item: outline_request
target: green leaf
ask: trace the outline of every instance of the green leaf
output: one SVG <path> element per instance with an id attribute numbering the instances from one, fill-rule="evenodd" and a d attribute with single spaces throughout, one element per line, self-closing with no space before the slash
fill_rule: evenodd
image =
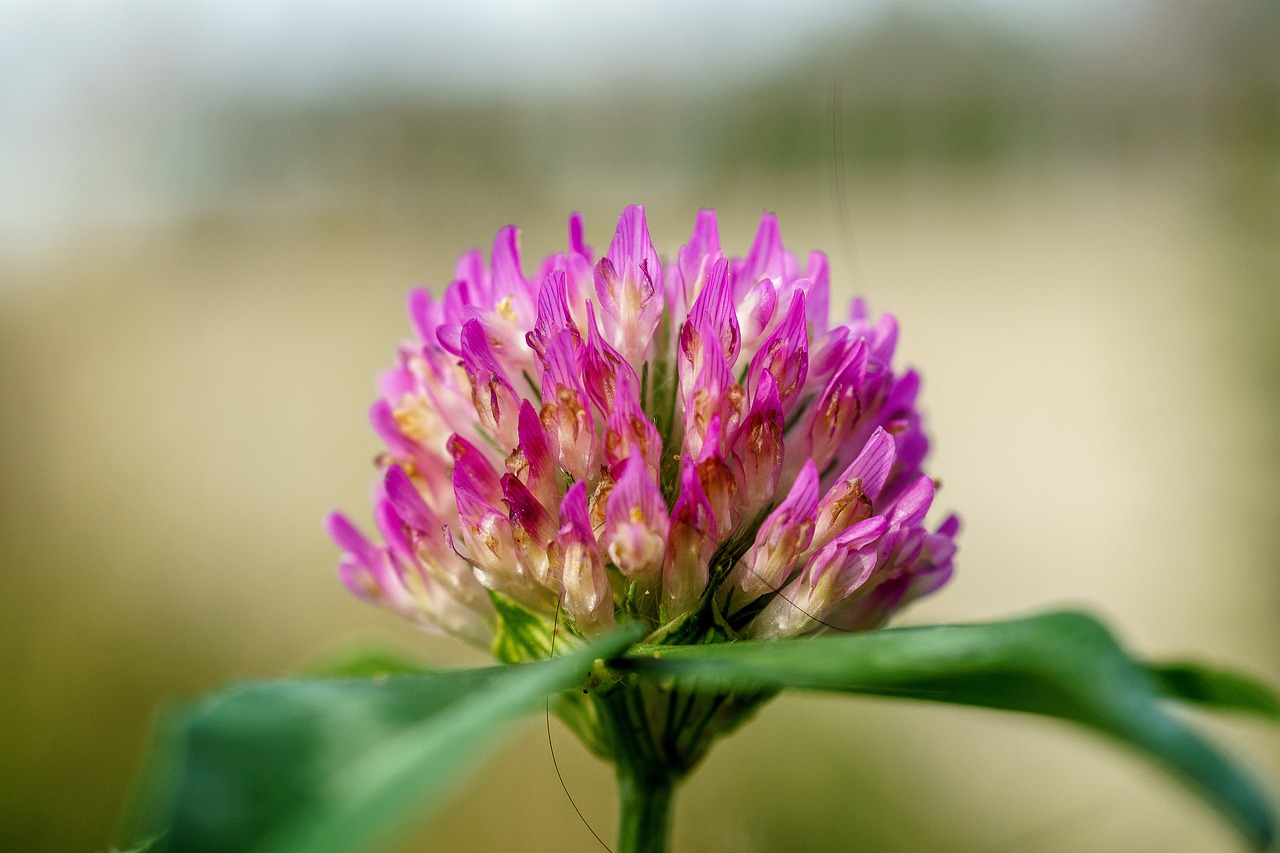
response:
<path id="1" fill-rule="evenodd" d="M 286 680 L 236 686 L 197 702 L 168 729 L 172 750 L 165 761 L 153 763 L 152 788 L 160 791 L 149 813 L 163 825 L 141 827 L 146 831 L 164 830 L 156 851 L 253 851 L 259 853 L 354 851 L 430 814 L 473 762 L 497 743 L 495 727 L 534 707 L 543 696 L 587 681 L 595 659 L 621 653 L 641 633 L 627 629 L 548 662 L 390 677 L 386 679 Z"/>
<path id="2" fill-rule="evenodd" d="M 496 632 L 490 650 L 498 661 L 509 663 L 543 659 L 549 656 L 553 646 L 553 624 L 544 618 L 498 592 L 489 591 L 489 597 L 498 616 Z M 562 636 L 571 633 L 562 625 Z"/>
<path id="3" fill-rule="evenodd" d="M 1230 711 L 1256 715 L 1275 721 L 1280 721 L 1280 696 L 1266 685 L 1240 673 L 1195 663 L 1178 662 L 1148 665 L 1147 670 L 1155 679 L 1163 694 L 1171 698 L 1205 706 L 1210 710 Z"/>
<path id="4" fill-rule="evenodd" d="M 372 646 L 355 648 L 305 668 L 303 675 L 313 678 L 379 678 L 391 676 L 420 674 L 430 671 L 430 667 L 389 650 Z"/>
<path id="5" fill-rule="evenodd" d="M 1161 704 L 1161 683 L 1126 655 L 1103 626 L 1089 616 L 1076 613 L 1054 613 L 1018 620 L 986 624 L 890 629 L 865 633 L 781 641 L 669 647 L 639 646 L 610 666 L 703 688 L 795 688 L 931 700 L 1040 714 L 1084 724 L 1130 746 L 1168 769 L 1223 813 L 1257 849 L 1266 849 L 1276 835 L 1271 805 L 1252 780 Z"/>
<path id="6" fill-rule="evenodd" d="M 120 851 L 113 848 L 111 853 L 150 853 L 159 849 L 157 846 L 161 840 L 159 837 L 152 837 L 127 850 Z"/>

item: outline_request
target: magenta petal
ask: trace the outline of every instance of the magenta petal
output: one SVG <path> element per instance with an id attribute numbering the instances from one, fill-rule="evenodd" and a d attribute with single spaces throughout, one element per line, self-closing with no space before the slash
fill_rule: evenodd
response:
<path id="1" fill-rule="evenodd" d="M 494 373 L 501 374 L 501 369 L 492 351 L 487 332 L 479 320 L 472 319 L 464 323 L 461 331 L 460 346 L 463 363 L 469 374 Z"/>
<path id="2" fill-rule="evenodd" d="M 337 512 L 331 512 L 326 520 L 326 529 L 331 538 L 338 546 L 364 564 L 371 564 L 376 558 L 377 550 L 370 542 L 350 521 L 344 514 Z"/>
<path id="3" fill-rule="evenodd" d="M 745 289 L 756 283 L 763 277 L 777 278 L 783 276 L 785 260 L 783 246 L 776 216 L 769 212 L 764 212 L 755 238 L 746 258 L 742 261 L 740 270 L 735 271 L 739 287 Z"/>
<path id="4" fill-rule="evenodd" d="M 555 401 L 558 397 L 560 388 L 568 389 L 578 396 L 586 396 L 581 382 L 582 376 L 579 354 L 579 347 L 575 331 L 562 331 L 548 342 L 544 356 L 544 369 L 542 377 L 542 399 L 544 404 Z"/>
<path id="5" fill-rule="evenodd" d="M 687 307 L 697 296 L 708 272 L 707 265 L 721 256 L 721 251 L 717 220 L 714 211 L 704 209 L 699 212 L 693 232 L 688 244 L 679 250 L 676 265 L 680 280 L 678 296 L 678 306 Z"/>
<path id="6" fill-rule="evenodd" d="M 519 411 L 518 420 L 519 445 L 527 462 L 531 466 L 533 479 L 554 473 L 555 450 L 533 404 L 527 400 L 523 400 Z"/>
<path id="7" fill-rule="evenodd" d="M 666 548 L 669 523 L 666 506 L 656 483 L 643 459 L 637 455 L 629 458 L 608 498 L 605 516 L 605 531 L 601 541 L 611 560 L 625 576 L 652 585 L 661 569 Z"/>
<path id="8" fill-rule="evenodd" d="M 569 534 L 594 543 L 594 536 L 588 510 L 586 495 L 586 484 L 580 480 L 568 489 L 560 506 L 560 513 L 562 524 L 562 534 Z"/>
<path id="9" fill-rule="evenodd" d="M 642 207 L 629 207 L 622 215 L 607 256 L 597 264 L 594 277 L 599 306 L 603 311 L 607 336 L 618 351 L 635 366 L 644 360 L 664 305 L 663 275 L 661 265 L 648 234 Z"/>
<path id="10" fill-rule="evenodd" d="M 895 316 L 887 313 L 882 316 L 873 329 L 869 342 L 872 357 L 881 364 L 887 365 L 891 363 L 898 336 L 898 326 Z"/>
<path id="11" fill-rule="evenodd" d="M 579 352 L 584 385 L 589 397 L 603 416 L 607 417 L 615 408 L 615 398 L 621 392 L 629 393 L 632 397 L 639 396 L 639 378 L 629 363 L 603 339 L 596 326 L 592 305 L 588 303 L 587 341 Z"/>
<path id="12" fill-rule="evenodd" d="M 687 247 L 693 253 L 699 256 L 715 255 L 721 253 L 721 246 L 717 218 L 715 211 L 710 209 L 701 209 L 698 213 L 690 240 Z"/>
<path id="13" fill-rule="evenodd" d="M 661 464 L 662 440 L 658 430 L 640 407 L 635 392 L 629 383 L 623 383 L 618 387 L 612 412 L 608 414 L 604 440 L 605 458 L 614 466 L 632 459 L 639 459 L 656 476 Z"/>
<path id="14" fill-rule="evenodd" d="M 538 545 L 544 548 L 556 534 L 556 523 L 547 510 L 519 479 L 508 473 L 502 479 L 504 499 L 509 509 L 512 524 L 524 532 Z"/>
<path id="15" fill-rule="evenodd" d="M 887 480 L 896 456 L 896 446 L 892 437 L 882 428 L 877 428 L 864 446 L 860 453 L 840 477 L 841 481 L 860 479 L 862 484 L 862 492 L 874 503 L 879 497 Z"/>
<path id="16" fill-rule="evenodd" d="M 565 609 L 582 630 L 592 633 L 614 622 L 614 605 L 612 593 L 589 517 L 584 482 L 578 481 L 567 491 L 560 508 L 561 526 L 558 535 L 548 550 L 551 567 L 558 572 L 563 591 L 562 600 Z"/>
<path id="17" fill-rule="evenodd" d="M 423 500 L 417 488 L 399 465 L 392 465 L 387 470 L 384 480 L 384 490 L 388 499 L 401 519 L 410 527 L 434 535 L 440 526 L 440 521 Z"/>
<path id="18" fill-rule="evenodd" d="M 396 421 L 391 405 L 385 400 L 378 400 L 369 410 L 369 420 L 376 434 L 397 455 L 403 458 L 413 458 L 419 451 L 418 446 L 411 440 L 403 435 L 399 425 Z"/>
<path id="19" fill-rule="evenodd" d="M 448 442 L 448 449 L 454 460 L 453 479 L 455 489 L 462 488 L 475 495 L 491 507 L 499 505 L 502 495 L 498 474 L 485 456 L 472 444 L 459 436 L 453 435 Z"/>
<path id="20" fill-rule="evenodd" d="M 559 469 L 557 463 L 557 451 L 532 404 L 526 400 L 521 403 L 518 419 L 518 452 L 508 456 L 507 469 L 519 477 L 545 507 L 557 506 L 560 499 Z"/>
<path id="21" fill-rule="evenodd" d="M 482 253 L 477 250 L 471 250 L 462 254 L 455 266 L 454 276 L 456 283 L 462 291 L 466 301 L 473 305 L 489 307 L 493 304 L 487 284 L 488 277 Z"/>
<path id="22" fill-rule="evenodd" d="M 407 299 L 407 312 L 411 323 L 418 338 L 425 342 L 435 341 L 434 331 L 441 319 L 429 293 L 425 288 L 418 287 L 411 290 Z"/>
<path id="23" fill-rule="evenodd" d="M 729 278 L 729 265 L 727 260 L 721 259 L 715 262 L 708 277 L 707 283 L 695 301 L 689 313 L 688 324 L 695 329 L 707 328 L 715 331 L 727 364 L 731 369 L 737 359 L 741 342 L 741 336 L 733 304 Z"/>
<path id="24" fill-rule="evenodd" d="M 813 518 L 818 500 L 819 475 L 811 460 L 804 464 L 787 496 L 768 516 L 757 531 L 753 546 L 744 557 L 735 575 L 736 582 L 749 601 L 768 592 L 777 592 L 788 580 L 797 557 L 810 543 L 813 531 Z"/>
<path id="25" fill-rule="evenodd" d="M 504 449 L 513 446 L 516 440 L 516 420 L 520 399 L 493 353 L 487 332 L 479 320 L 472 319 L 464 324 L 461 337 L 462 363 L 471 385 L 471 397 L 480 424 Z"/>
<path id="26" fill-rule="evenodd" d="M 576 326 L 571 319 L 565 273 L 563 269 L 558 269 L 551 272 L 543 281 L 538 294 L 537 316 L 534 329 L 526 334 L 526 340 L 530 347 L 541 356 L 545 356 L 546 345 L 562 331 L 569 330 L 578 345 L 583 341 Z"/>
<path id="27" fill-rule="evenodd" d="M 777 300 L 777 290 L 771 279 L 763 278 L 748 290 L 746 294 L 739 303 L 737 311 L 743 340 L 754 347 L 769 325 L 775 311 Z"/>
<path id="28" fill-rule="evenodd" d="M 618 272 L 625 277 L 633 271 L 643 270 L 651 281 L 654 289 L 660 294 L 663 287 L 661 262 L 653 245 L 646 222 L 644 206 L 634 205 L 625 209 L 619 219 L 614 237 L 606 256 Z"/>
<path id="29" fill-rule="evenodd" d="M 875 500 L 880 495 L 894 460 L 894 443 L 892 437 L 879 428 L 868 441 L 860 454 L 840 476 L 822 498 L 817 508 L 812 549 L 819 549 L 849 528 L 875 513 Z"/>
<path id="30" fill-rule="evenodd" d="M 811 518 L 816 509 L 819 497 L 819 476 L 816 465 L 810 460 L 805 462 L 786 497 L 774 513 L 785 509 L 791 512 L 795 517 Z"/>
<path id="31" fill-rule="evenodd" d="M 931 478 L 926 475 L 920 475 L 902 494 L 889 511 L 889 521 L 892 526 L 909 527 L 917 525 L 923 520 L 931 505 L 935 494 L 935 486 Z"/>
<path id="32" fill-rule="evenodd" d="M 496 301 L 504 296 L 522 291 L 525 287 L 525 280 L 521 267 L 519 244 L 519 230 L 511 225 L 500 230 L 495 238 L 492 256 L 492 293 Z"/>
<path id="33" fill-rule="evenodd" d="M 758 386 L 760 374 L 766 370 L 772 374 L 777 386 L 785 409 L 789 409 L 804 384 L 808 368 L 808 342 L 805 311 L 806 297 L 802 291 L 795 291 L 785 319 L 765 341 L 752 359 L 748 373 L 748 386 L 753 394 Z"/>
<path id="34" fill-rule="evenodd" d="M 679 373 L 685 420 L 684 453 L 696 457 L 701 456 L 712 420 L 718 417 L 726 434 L 731 433 L 740 421 L 743 393 L 734 381 L 720 349 L 716 345 L 707 346 L 706 342 L 714 339 L 710 330 L 705 327 L 696 334 L 687 323 L 682 333 Z M 694 354 L 692 358 L 686 356 L 686 352 Z"/>
<path id="35" fill-rule="evenodd" d="M 417 562 L 411 545 L 404 528 L 404 522 L 399 515 L 390 501 L 385 499 L 380 501 L 375 505 L 374 514 L 375 522 L 381 535 L 393 554 L 401 560 L 411 563 Z"/>
<path id="36" fill-rule="evenodd" d="M 695 461 L 699 481 L 706 499 L 712 509 L 716 527 L 722 537 L 726 537 L 735 529 L 743 511 L 755 513 L 759 506 L 744 505 L 738 494 L 738 483 L 722 449 L 727 443 L 722 437 L 723 431 L 721 417 L 718 412 L 712 416 L 706 432 L 705 441 Z"/>
<path id="37" fill-rule="evenodd" d="M 609 497 L 606 512 L 606 525 L 611 527 L 630 522 L 658 525 L 665 530 L 667 523 L 667 510 L 660 491 L 643 458 L 633 454 L 625 463 Z"/>
<path id="38" fill-rule="evenodd" d="M 411 371 L 402 366 L 396 366 L 379 375 L 377 385 L 384 398 L 388 400 L 398 400 L 407 394 L 412 394 L 417 391 L 419 380 Z"/>
<path id="39" fill-rule="evenodd" d="M 585 244 L 584 240 L 583 219 L 581 214 L 576 211 L 570 215 L 568 222 L 568 230 L 569 248 L 572 253 L 584 256 L 590 256 L 590 250 Z"/>
<path id="40" fill-rule="evenodd" d="M 961 525 L 959 517 L 953 514 L 947 517 L 939 527 L 937 533 L 942 536 L 949 538 L 954 538 L 959 532 Z"/>
<path id="41" fill-rule="evenodd" d="M 784 418 L 777 387 L 770 373 L 764 372 L 750 411 L 738 429 L 733 444 L 733 454 L 740 466 L 742 480 L 740 498 L 743 502 L 743 514 L 750 518 L 770 501 L 777 487 L 782 468 L 785 450 L 783 443 Z"/>
<path id="42" fill-rule="evenodd" d="M 360 599 L 369 600 L 377 600 L 379 591 L 370 571 L 363 562 L 359 562 L 348 557 L 344 557 L 339 563 L 338 570 L 339 580 L 349 591 Z"/>
<path id="43" fill-rule="evenodd" d="M 681 470 L 681 488 L 679 497 L 671 513 L 672 523 L 678 521 L 692 528 L 699 538 L 698 547 L 708 547 L 716 537 L 715 521 L 710 504 L 704 492 L 695 467 L 691 460 L 686 459 Z"/>
<path id="44" fill-rule="evenodd" d="M 811 252 L 805 277 L 811 282 L 807 292 L 807 315 L 809 323 L 818 336 L 826 333 L 829 321 L 830 277 L 828 261 L 824 252 Z"/>
<path id="45" fill-rule="evenodd" d="M 874 516 L 858 523 L 845 530 L 832 541 L 845 547 L 855 549 L 863 548 L 882 536 L 889 528 L 889 523 L 883 516 Z"/>
<path id="46" fill-rule="evenodd" d="M 853 435 L 860 422 L 863 409 L 862 394 L 866 368 L 866 342 L 859 338 L 849 352 L 843 366 L 839 368 L 819 397 L 813 411 L 810 432 L 812 443 L 812 455 L 817 464 L 825 466 L 844 446 Z"/>
<path id="47" fill-rule="evenodd" d="M 545 370 L 542 379 L 543 408 L 540 417 L 548 432 L 554 436 L 552 442 L 557 448 L 559 466 L 575 479 L 581 479 L 591 470 L 596 458 L 596 437 L 590 402 L 582 385 L 582 367 L 570 332 L 562 332 L 547 346 Z"/>
<path id="48" fill-rule="evenodd" d="M 712 506 L 703 491 L 696 467 L 687 459 L 682 467 L 680 496 L 672 509 L 667 553 L 663 571 L 664 598 L 668 608 L 668 616 L 673 617 L 687 611 L 702 594 L 709 580 L 708 563 L 718 540 L 716 522 Z"/>

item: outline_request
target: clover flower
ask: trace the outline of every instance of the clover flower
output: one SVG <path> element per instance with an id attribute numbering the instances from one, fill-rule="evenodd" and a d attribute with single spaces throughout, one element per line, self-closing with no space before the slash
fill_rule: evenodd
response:
<path id="1" fill-rule="evenodd" d="M 570 217 L 568 251 L 547 257 L 526 277 L 514 226 L 498 232 L 487 266 L 480 251 L 465 253 L 440 300 L 421 288 L 410 293 L 407 312 L 417 337 L 401 345 L 396 365 L 384 374 L 369 419 L 386 446 L 373 512 L 382 543 L 371 542 L 339 513 L 329 517 L 329 532 L 344 551 L 339 576 L 353 592 L 426 625 L 489 647 L 508 659 L 546 656 L 556 627 L 588 637 L 624 619 L 643 620 L 659 635 L 687 640 L 694 620 L 726 637 L 772 638 L 878 627 L 909 602 L 940 587 L 950 577 L 958 522 L 953 515 L 932 531 L 924 525 L 936 485 L 920 468 L 928 448 L 916 402 L 920 377 L 892 370 L 898 324 L 888 313 L 874 320 L 858 299 L 842 324 L 828 321 L 829 274 L 826 256 L 814 251 L 804 266 L 783 246 L 775 217 L 766 213 L 745 258 L 723 255 L 714 211 L 700 211 L 690 241 L 664 266 L 650 238 L 642 206 L 624 210 L 607 253 L 598 260 L 584 242 L 581 217 Z"/>

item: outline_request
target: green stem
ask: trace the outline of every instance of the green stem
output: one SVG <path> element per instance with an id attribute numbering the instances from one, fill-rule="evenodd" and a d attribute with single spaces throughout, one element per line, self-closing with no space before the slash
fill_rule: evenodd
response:
<path id="1" fill-rule="evenodd" d="M 666 853 L 669 848 L 671 823 L 676 781 L 668 776 L 641 776 L 620 765 L 618 771 L 618 779 L 620 798 L 620 814 L 618 842 L 614 853 Z"/>

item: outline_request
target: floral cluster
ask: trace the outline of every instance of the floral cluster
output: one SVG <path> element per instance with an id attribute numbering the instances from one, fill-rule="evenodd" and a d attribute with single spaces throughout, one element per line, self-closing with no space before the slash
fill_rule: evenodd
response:
<path id="1" fill-rule="evenodd" d="M 339 576 L 353 592 L 427 625 L 487 646 L 511 606 L 589 636 L 623 619 L 644 619 L 655 629 L 707 612 L 728 636 L 775 637 L 877 627 L 907 603 L 938 588 L 950 577 L 958 522 L 953 515 L 932 531 L 924 526 L 936 485 L 920 468 L 929 447 L 916 406 L 919 377 L 891 368 L 898 328 L 891 314 L 873 319 L 859 299 L 841 324 L 829 323 L 829 276 L 826 256 L 814 251 L 804 266 L 783 246 L 775 217 L 767 213 L 745 258 L 723 255 L 714 211 L 700 211 L 689 242 L 664 265 L 650 238 L 642 206 L 624 210 L 607 253 L 598 259 L 584 241 L 581 217 L 570 217 L 567 252 L 547 257 L 526 277 L 515 227 L 498 232 L 488 264 L 478 250 L 463 254 L 441 299 L 420 288 L 409 295 L 408 314 L 417 337 L 401 346 L 395 367 L 383 374 L 370 421 L 386 446 L 373 513 L 382 543 L 371 542 L 339 513 L 329 517 L 329 532 L 344 551 Z"/>

